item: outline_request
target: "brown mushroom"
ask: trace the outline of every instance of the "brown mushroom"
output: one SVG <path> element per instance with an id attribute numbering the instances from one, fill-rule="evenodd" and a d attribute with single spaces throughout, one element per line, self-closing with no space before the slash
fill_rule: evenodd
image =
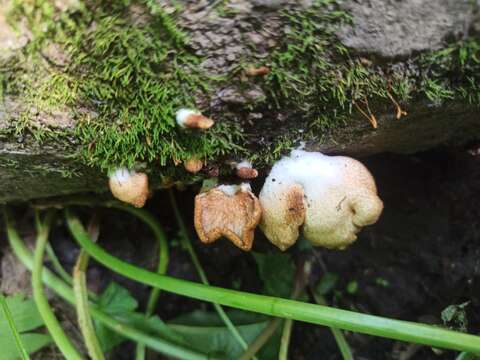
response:
<path id="1" fill-rule="evenodd" d="M 248 161 L 245 160 L 235 165 L 236 170 L 236 174 L 239 178 L 246 179 L 253 179 L 257 177 L 258 176 L 258 172 L 257 170 L 253 168 L 252 164 Z"/>
<path id="2" fill-rule="evenodd" d="M 214 121 L 211 119 L 194 110 L 188 109 L 179 109 L 176 114 L 176 121 L 178 125 L 184 128 L 191 128 L 204 129 L 202 130 L 208 129 L 214 125 Z"/>
<path id="3" fill-rule="evenodd" d="M 253 67 L 248 68 L 245 70 L 245 74 L 248 76 L 254 76 L 265 75 L 269 73 L 270 72 L 270 68 L 266 66 L 261 66 L 257 68 Z"/>
<path id="4" fill-rule="evenodd" d="M 203 161 L 195 157 L 192 157 L 184 162 L 184 168 L 189 172 L 194 174 L 198 172 L 203 168 Z"/>
<path id="5" fill-rule="evenodd" d="M 112 194 L 115 198 L 139 208 L 143 207 L 149 195 L 148 176 L 144 173 L 138 173 L 132 170 L 129 170 L 125 168 L 119 168 L 112 173 L 109 177 L 109 187 Z"/>
<path id="6" fill-rule="evenodd" d="M 254 238 L 254 231 L 260 220 L 262 212 L 259 201 L 256 196 L 252 193 L 248 184 L 242 184 L 241 186 L 233 185 L 222 185 L 196 196 L 195 201 L 194 222 L 197 233 L 201 241 L 205 243 L 211 243 L 224 236 L 234 243 L 238 247 L 248 252 L 252 246 Z"/>

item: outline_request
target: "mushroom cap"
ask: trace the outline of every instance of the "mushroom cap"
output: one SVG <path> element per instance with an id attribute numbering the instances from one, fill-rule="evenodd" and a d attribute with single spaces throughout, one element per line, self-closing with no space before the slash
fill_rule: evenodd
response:
<path id="1" fill-rule="evenodd" d="M 239 178 L 246 179 L 253 179 L 257 177 L 258 177 L 258 172 L 249 161 L 245 160 L 244 160 L 239 163 L 235 165 L 236 170 L 236 174 Z"/>
<path id="2" fill-rule="evenodd" d="M 125 168 L 119 168 L 112 173 L 109 178 L 109 187 L 113 196 L 123 202 L 125 202 L 139 208 L 143 207 L 147 199 L 149 191 L 148 186 L 148 176 L 144 173 L 138 173 L 132 170 L 129 170 Z"/>
<path id="3" fill-rule="evenodd" d="M 275 164 L 263 187 L 259 198 L 263 208 L 263 217 L 261 227 L 268 239 L 283 250 L 294 244 L 299 234 L 299 229 L 303 224 L 303 234 L 312 244 L 329 248 L 336 248 L 343 249 L 357 239 L 356 234 L 360 231 L 361 227 L 375 223 L 383 210 L 383 202 L 378 198 L 375 182 L 369 171 L 359 162 L 351 158 L 340 156 L 329 156 L 316 152 L 308 152 L 300 150 L 294 150 L 289 157 L 285 157 Z M 294 196 L 300 203 L 300 191 L 298 187 L 303 191 L 302 201 L 304 212 L 304 221 L 300 221 L 301 216 L 289 219 L 285 216 L 291 211 L 301 215 L 301 211 L 295 209 L 290 199 Z M 297 203 L 296 209 L 302 209 Z"/>
<path id="4" fill-rule="evenodd" d="M 199 112 L 195 110 L 189 109 L 184 109 L 182 108 L 176 112 L 176 121 L 178 125 L 184 128 L 189 128 L 208 129 L 214 125 L 214 121 L 210 118 L 206 117 Z"/>
<path id="5" fill-rule="evenodd" d="M 184 162 L 184 168 L 189 172 L 194 174 L 200 171 L 203 167 L 203 161 L 197 158 L 194 157 L 189 159 Z"/>
<path id="6" fill-rule="evenodd" d="M 195 201 L 194 222 L 197 233 L 201 241 L 205 243 L 211 243 L 223 236 L 227 237 L 231 241 L 237 246 L 243 250 L 249 251 L 253 243 L 254 235 L 254 230 L 258 224 L 262 213 L 260 204 L 257 198 L 250 190 L 249 186 L 227 186 L 223 185 L 196 196 Z"/>

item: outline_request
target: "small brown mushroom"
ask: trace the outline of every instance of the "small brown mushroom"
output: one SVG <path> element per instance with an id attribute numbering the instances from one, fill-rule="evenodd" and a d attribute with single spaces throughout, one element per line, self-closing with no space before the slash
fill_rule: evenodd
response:
<path id="1" fill-rule="evenodd" d="M 204 129 L 202 130 L 208 129 L 214 125 L 214 121 L 210 118 L 206 117 L 197 111 L 189 109 L 179 109 L 176 114 L 176 121 L 178 125 L 184 128 L 191 128 Z"/>
<path id="2" fill-rule="evenodd" d="M 248 184 L 242 184 L 241 186 L 233 185 L 222 185 L 196 196 L 195 200 L 194 221 L 197 233 L 201 241 L 205 243 L 211 243 L 224 236 L 234 243 L 238 247 L 248 252 L 252 246 L 254 238 L 254 230 L 260 221 L 262 210 L 259 201 L 256 196 L 252 193 Z"/>
<path id="3" fill-rule="evenodd" d="M 125 168 L 119 168 L 112 173 L 109 178 L 109 187 L 112 194 L 115 198 L 139 208 L 143 207 L 149 195 L 148 176 L 144 173 L 138 173 L 132 170 L 129 170 Z"/>
<path id="4" fill-rule="evenodd" d="M 245 70 L 245 74 L 248 76 L 254 76 L 265 75 L 269 73 L 270 72 L 270 68 L 266 66 L 261 66 L 257 68 L 253 67 L 248 68 Z"/>
<path id="5" fill-rule="evenodd" d="M 236 170 L 236 174 L 239 178 L 246 179 L 253 179 L 257 177 L 258 176 L 258 172 L 257 170 L 253 168 L 252 164 L 248 161 L 245 160 L 235 165 Z"/>
<path id="6" fill-rule="evenodd" d="M 203 161 L 195 157 L 192 157 L 184 162 L 184 168 L 189 172 L 194 174 L 200 171 L 203 167 Z"/>

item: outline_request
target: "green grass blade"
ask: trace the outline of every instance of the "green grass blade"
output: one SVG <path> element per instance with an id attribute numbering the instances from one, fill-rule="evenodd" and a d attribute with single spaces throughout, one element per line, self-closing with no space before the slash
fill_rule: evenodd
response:
<path id="1" fill-rule="evenodd" d="M 343 334 L 342 331 L 336 328 L 330 328 L 338 347 L 342 355 L 343 360 L 354 360 L 350 347 Z M 328 305 L 326 300 L 322 295 L 317 294 L 313 291 L 312 293 L 315 301 L 316 302 L 321 305 Z"/>
<path id="2" fill-rule="evenodd" d="M 86 275 L 86 270 L 88 266 L 89 256 L 84 250 L 81 250 L 74 268 L 73 277 L 73 288 L 75 296 L 75 304 L 79 326 L 84 339 L 84 342 L 91 360 L 103 360 L 105 359 L 98 339 L 96 335 L 95 330 L 89 309 L 88 298 Z"/>
<path id="3" fill-rule="evenodd" d="M 19 354 L 22 360 L 30 360 L 28 353 L 24 347 L 21 340 L 20 335 L 17 329 L 13 318 L 7 303 L 5 296 L 0 292 L 0 304 L 2 308 L 3 312 L 15 341 L 16 346 Z"/>
<path id="4" fill-rule="evenodd" d="M 66 335 L 52 310 L 44 293 L 42 279 L 43 265 L 44 255 L 49 233 L 52 216 L 51 212 L 47 214 L 45 222 L 42 224 L 37 220 L 37 227 L 39 231 L 37 235 L 32 274 L 32 282 L 33 296 L 39 312 L 47 328 L 55 343 L 67 360 L 81 360 L 83 359 Z"/>
<path id="5" fill-rule="evenodd" d="M 99 262 L 110 269 L 130 279 L 174 293 L 204 301 L 214 302 L 235 308 L 273 316 L 286 318 L 378 336 L 409 342 L 418 343 L 436 347 L 480 353 L 480 337 L 422 324 L 370 315 L 319 305 L 249 293 L 200 284 L 156 274 L 123 261 L 109 254 L 100 247 L 91 242 L 82 225 L 71 212 L 67 210 L 67 219 L 68 225 L 77 242 L 94 258 Z"/>

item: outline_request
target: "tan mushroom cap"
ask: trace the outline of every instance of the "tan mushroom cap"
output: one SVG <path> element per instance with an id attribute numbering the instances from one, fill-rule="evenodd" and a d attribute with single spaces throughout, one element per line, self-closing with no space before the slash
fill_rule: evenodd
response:
<path id="1" fill-rule="evenodd" d="M 260 220 L 262 211 L 259 201 L 256 197 L 249 189 L 244 186 L 240 187 L 234 185 L 232 186 L 221 186 L 200 194 L 196 196 L 195 200 L 194 221 L 196 231 L 201 241 L 205 243 L 211 243 L 224 236 L 234 243 L 238 247 L 248 252 L 252 246 L 254 238 L 254 231 Z"/>
<path id="2" fill-rule="evenodd" d="M 263 216 L 261 227 L 268 239 L 282 250 L 284 250 L 295 243 L 299 235 L 300 226 L 303 226 L 303 234 L 313 245 L 334 248 L 343 249 L 356 240 L 357 234 L 363 226 L 375 223 L 378 219 L 383 209 L 383 203 L 378 197 L 375 182 L 369 171 L 359 162 L 351 158 L 339 156 L 327 156 L 322 154 L 295 150 L 290 156 L 281 160 L 275 165 L 266 181 L 259 198 L 263 208 Z M 287 218 L 291 211 L 299 216 Z M 302 212 L 298 209 L 304 209 L 303 221 L 301 216 Z M 296 198 L 297 202 L 291 201 Z"/>
<path id="3" fill-rule="evenodd" d="M 118 169 L 109 177 L 109 187 L 111 192 L 114 197 L 121 201 L 132 205 L 138 208 L 143 207 L 148 197 L 149 192 L 148 177 L 145 173 L 139 173 L 125 169 Z"/>
<path id="4" fill-rule="evenodd" d="M 203 115 L 197 111 L 189 109 L 179 109 L 176 114 L 176 121 L 179 126 L 186 128 L 194 128 L 203 130 L 208 129 L 214 125 L 214 121 L 211 119 Z"/>
<path id="5" fill-rule="evenodd" d="M 203 161 L 197 158 L 194 157 L 189 159 L 184 162 L 184 168 L 189 172 L 194 174 L 200 171 L 203 167 Z"/>
<path id="6" fill-rule="evenodd" d="M 283 251 L 293 245 L 299 236 L 299 229 L 305 220 L 304 192 L 302 186 L 295 184 L 281 184 L 274 187 L 274 191 L 262 191 L 260 198 L 263 210 L 262 219 L 260 225 L 261 229 L 269 240 Z"/>

